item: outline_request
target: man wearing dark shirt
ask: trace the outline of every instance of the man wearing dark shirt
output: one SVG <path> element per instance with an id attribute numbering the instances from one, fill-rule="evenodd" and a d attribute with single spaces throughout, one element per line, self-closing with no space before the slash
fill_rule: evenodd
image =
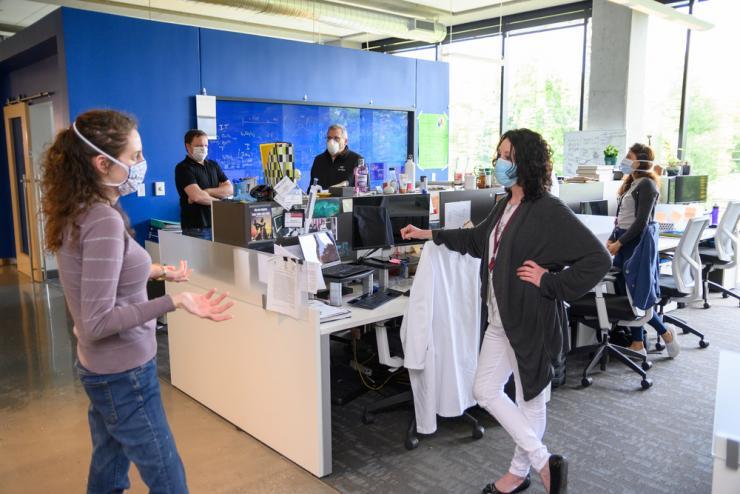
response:
<path id="1" fill-rule="evenodd" d="M 332 124 L 327 131 L 327 147 L 326 151 L 316 156 L 311 169 L 311 178 L 309 186 L 314 184 L 314 178 L 318 179 L 318 184 L 324 189 L 347 180 L 349 185 L 354 185 L 354 170 L 362 156 L 350 150 L 347 145 L 348 137 L 346 128 L 339 124 Z"/>
<path id="2" fill-rule="evenodd" d="M 233 186 L 216 161 L 206 159 L 208 148 L 208 141 L 207 134 L 200 130 L 194 129 L 188 131 L 185 135 L 184 140 L 187 156 L 176 166 L 175 173 L 176 186 L 180 197 L 181 223 L 183 234 L 204 238 L 210 241 L 211 237 L 211 202 L 220 200 L 233 194 Z"/>

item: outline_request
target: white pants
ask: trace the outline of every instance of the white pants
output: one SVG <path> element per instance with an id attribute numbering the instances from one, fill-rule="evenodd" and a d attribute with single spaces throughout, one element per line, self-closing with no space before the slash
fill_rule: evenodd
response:
<path id="1" fill-rule="evenodd" d="M 475 398 L 479 405 L 487 410 L 503 427 L 516 443 L 516 449 L 508 472 L 524 478 L 532 466 L 539 472 L 549 460 L 549 452 L 541 440 L 546 426 L 546 404 L 549 391 L 549 386 L 534 398 L 528 401 L 524 401 L 521 381 L 515 355 L 503 328 L 497 325 L 489 325 L 485 333 L 478 361 L 473 392 Z M 513 371 L 516 387 L 516 405 L 504 392 L 504 387 Z"/>

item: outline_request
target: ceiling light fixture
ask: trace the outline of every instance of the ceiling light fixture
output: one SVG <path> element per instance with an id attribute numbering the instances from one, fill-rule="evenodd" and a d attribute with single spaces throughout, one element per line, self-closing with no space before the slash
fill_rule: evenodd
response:
<path id="1" fill-rule="evenodd" d="M 698 30 L 706 30 L 715 26 L 711 23 L 697 18 L 691 15 L 680 12 L 669 6 L 660 3 L 654 0 L 608 0 L 613 3 L 621 5 L 648 15 L 654 16 L 678 23 L 683 25 L 689 29 Z"/>

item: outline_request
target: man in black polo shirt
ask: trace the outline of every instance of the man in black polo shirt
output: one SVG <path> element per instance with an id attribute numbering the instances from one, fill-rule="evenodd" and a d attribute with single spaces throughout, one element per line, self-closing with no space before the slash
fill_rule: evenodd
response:
<path id="1" fill-rule="evenodd" d="M 233 186 L 216 161 L 206 159 L 208 148 L 207 134 L 200 130 L 194 129 L 189 131 L 185 134 L 184 141 L 187 154 L 184 160 L 177 164 L 175 171 L 175 182 L 180 197 L 181 223 L 183 234 L 211 240 L 211 202 L 220 200 L 233 194 Z"/>
<path id="2" fill-rule="evenodd" d="M 318 184 L 326 189 L 346 180 L 349 185 L 354 185 L 354 170 L 362 156 L 350 150 L 347 145 L 348 137 L 346 128 L 339 124 L 332 124 L 327 131 L 327 146 L 326 151 L 316 156 L 311 169 L 311 178 L 309 186 L 314 184 L 314 179 L 318 179 Z"/>

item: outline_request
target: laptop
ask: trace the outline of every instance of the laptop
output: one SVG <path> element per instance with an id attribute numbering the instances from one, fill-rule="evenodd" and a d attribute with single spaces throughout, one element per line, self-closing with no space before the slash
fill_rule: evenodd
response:
<path id="1" fill-rule="evenodd" d="M 328 278 L 345 279 L 370 273 L 374 270 L 365 266 L 346 264 L 342 264 L 337 246 L 331 232 L 326 231 L 312 233 L 307 235 L 302 235 L 298 238 L 303 257 L 306 261 L 319 263 L 322 267 L 322 274 Z"/>

